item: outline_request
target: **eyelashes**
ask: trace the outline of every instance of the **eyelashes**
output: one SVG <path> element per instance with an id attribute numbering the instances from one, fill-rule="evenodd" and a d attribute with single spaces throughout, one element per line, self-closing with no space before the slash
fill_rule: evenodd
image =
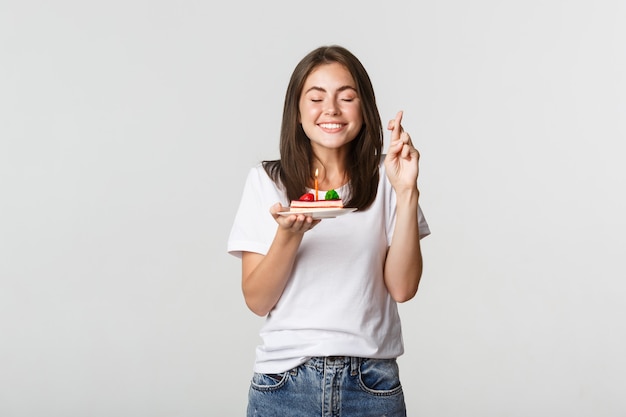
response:
<path id="1" fill-rule="evenodd" d="M 352 102 L 357 98 L 340 98 L 339 100 L 343 102 L 347 102 L 348 103 Z M 309 100 L 314 103 L 318 103 L 323 102 L 323 99 L 315 99 L 313 98 Z"/>

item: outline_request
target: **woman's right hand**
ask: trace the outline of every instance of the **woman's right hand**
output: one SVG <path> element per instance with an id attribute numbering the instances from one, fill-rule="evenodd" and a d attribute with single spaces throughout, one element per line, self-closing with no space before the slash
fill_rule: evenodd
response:
<path id="1" fill-rule="evenodd" d="M 271 214 L 281 229 L 294 233 L 300 233 L 302 234 L 311 229 L 321 222 L 321 219 L 315 219 L 311 216 L 308 216 L 304 214 L 295 214 L 287 216 L 277 214 L 282 211 L 286 211 L 289 207 L 284 207 L 279 203 L 275 203 L 270 209 Z"/>

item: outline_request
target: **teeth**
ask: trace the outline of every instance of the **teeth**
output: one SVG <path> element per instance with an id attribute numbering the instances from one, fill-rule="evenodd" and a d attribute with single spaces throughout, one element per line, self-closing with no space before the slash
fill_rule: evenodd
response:
<path id="1" fill-rule="evenodd" d="M 337 129 L 342 127 L 342 125 L 340 124 L 331 123 L 327 123 L 325 124 L 320 124 L 321 127 L 327 129 Z"/>

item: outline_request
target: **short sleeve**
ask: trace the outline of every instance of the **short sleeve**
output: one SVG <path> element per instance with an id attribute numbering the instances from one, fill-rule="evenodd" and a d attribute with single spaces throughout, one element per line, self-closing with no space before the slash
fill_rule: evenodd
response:
<path id="1" fill-rule="evenodd" d="M 259 253 L 265 255 L 268 251 L 275 234 L 277 225 L 269 211 L 270 207 L 277 202 L 286 203 L 282 193 L 265 172 L 261 165 L 251 169 L 246 179 L 239 205 L 231 229 L 227 245 L 227 252 L 232 255 L 238 257 L 245 251 Z"/>

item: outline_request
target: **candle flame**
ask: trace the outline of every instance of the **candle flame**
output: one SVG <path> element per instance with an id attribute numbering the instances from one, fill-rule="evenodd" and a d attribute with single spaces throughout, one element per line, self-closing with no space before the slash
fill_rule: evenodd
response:
<path id="1" fill-rule="evenodd" d="M 318 175 L 318 170 L 316 167 L 315 176 L 316 178 Z"/>

